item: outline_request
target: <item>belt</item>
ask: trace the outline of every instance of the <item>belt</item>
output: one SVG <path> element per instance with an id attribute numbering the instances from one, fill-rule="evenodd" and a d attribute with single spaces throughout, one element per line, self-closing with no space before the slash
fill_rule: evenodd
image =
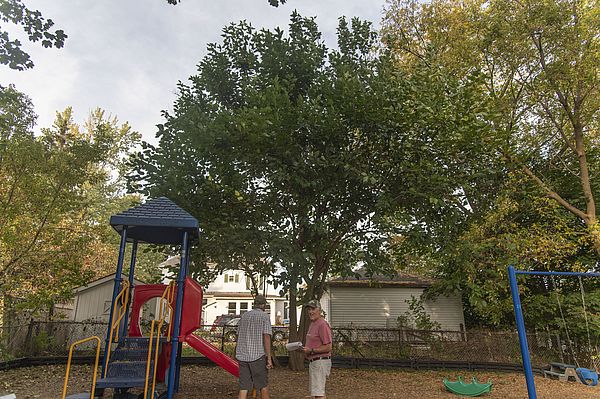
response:
<path id="1" fill-rule="evenodd" d="M 312 362 L 318 360 L 326 360 L 331 358 L 331 356 L 321 356 L 323 357 L 318 357 L 311 359 L 309 359 L 309 362 Z"/>

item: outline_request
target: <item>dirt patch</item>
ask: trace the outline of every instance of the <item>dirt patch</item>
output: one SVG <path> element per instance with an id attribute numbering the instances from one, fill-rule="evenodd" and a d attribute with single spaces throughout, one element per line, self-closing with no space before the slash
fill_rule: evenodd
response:
<path id="1" fill-rule="evenodd" d="M 359 370 L 351 369 L 333 369 L 327 388 L 328 399 L 366 399 L 377 398 L 428 399 L 459 398 L 457 396 L 445 391 L 442 382 L 443 378 L 455 379 L 460 375 L 466 378 L 476 377 L 480 381 L 484 382 L 490 379 L 494 382 L 493 393 L 481 397 L 495 398 L 518 399 L 528 398 L 524 378 L 521 374 L 509 373 L 440 371 Z M 15 392 L 17 399 L 49 398 L 60 398 L 65 370 L 64 366 L 41 366 L 0 372 L 0 396 Z M 176 397 L 180 399 L 200 399 L 237 398 L 237 380 L 219 368 L 200 366 L 183 366 L 181 378 L 181 390 Z M 295 372 L 280 368 L 270 372 L 271 394 L 272 399 L 303 399 L 308 397 L 307 386 L 307 372 Z M 536 377 L 537 395 L 539 399 L 597 399 L 600 395 L 600 387 L 589 387 L 573 382 L 566 383 Z M 91 380 L 91 369 L 86 366 L 75 366 L 72 371 L 72 378 L 69 385 L 69 393 L 88 391 Z"/>

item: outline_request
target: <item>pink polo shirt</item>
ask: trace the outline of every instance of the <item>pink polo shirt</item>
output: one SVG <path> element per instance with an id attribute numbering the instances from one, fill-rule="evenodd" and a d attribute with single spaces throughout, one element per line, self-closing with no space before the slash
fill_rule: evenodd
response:
<path id="1" fill-rule="evenodd" d="M 327 321 L 322 318 L 316 320 L 311 322 L 307 335 L 306 342 L 306 347 L 310 349 L 314 349 L 327 344 L 332 343 L 332 338 L 331 329 Z M 316 353 L 312 355 L 308 355 L 307 357 L 309 360 L 317 357 L 331 356 L 331 351 L 326 353 Z"/>

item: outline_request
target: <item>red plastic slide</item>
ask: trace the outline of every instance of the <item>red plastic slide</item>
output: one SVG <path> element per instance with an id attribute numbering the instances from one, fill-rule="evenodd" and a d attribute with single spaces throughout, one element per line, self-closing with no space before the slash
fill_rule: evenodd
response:
<path id="1" fill-rule="evenodd" d="M 210 343 L 204 339 L 191 334 L 184 337 L 185 341 L 193 348 L 204 355 L 226 371 L 239 378 L 239 367 L 238 362 L 234 360 L 219 350 Z"/>

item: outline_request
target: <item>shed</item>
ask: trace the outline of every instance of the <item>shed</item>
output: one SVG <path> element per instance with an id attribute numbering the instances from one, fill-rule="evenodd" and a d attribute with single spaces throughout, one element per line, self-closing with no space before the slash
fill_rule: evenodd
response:
<path id="1" fill-rule="evenodd" d="M 424 291 L 432 285 L 434 281 L 424 278 L 406 274 L 399 274 L 392 277 L 379 275 L 367 277 L 363 269 L 357 272 L 360 277 L 336 278 L 329 281 L 327 290 L 322 299 L 323 308 L 328 313 L 327 318 L 333 327 L 345 327 L 349 326 L 373 328 L 393 328 L 397 326 L 397 318 L 409 312 L 409 301 L 413 298 L 421 298 Z M 454 331 L 464 331 L 464 317 L 462 301 L 459 294 L 448 296 L 440 296 L 434 299 L 426 299 L 422 302 L 426 313 L 430 316 L 431 320 L 439 323 L 441 330 Z"/>
<path id="2" fill-rule="evenodd" d="M 114 273 L 93 281 L 86 285 L 76 288 L 73 305 L 72 320 L 77 322 L 86 321 L 95 321 L 108 322 L 108 318 L 111 306 L 115 274 Z M 134 278 L 134 286 L 146 283 Z"/>

